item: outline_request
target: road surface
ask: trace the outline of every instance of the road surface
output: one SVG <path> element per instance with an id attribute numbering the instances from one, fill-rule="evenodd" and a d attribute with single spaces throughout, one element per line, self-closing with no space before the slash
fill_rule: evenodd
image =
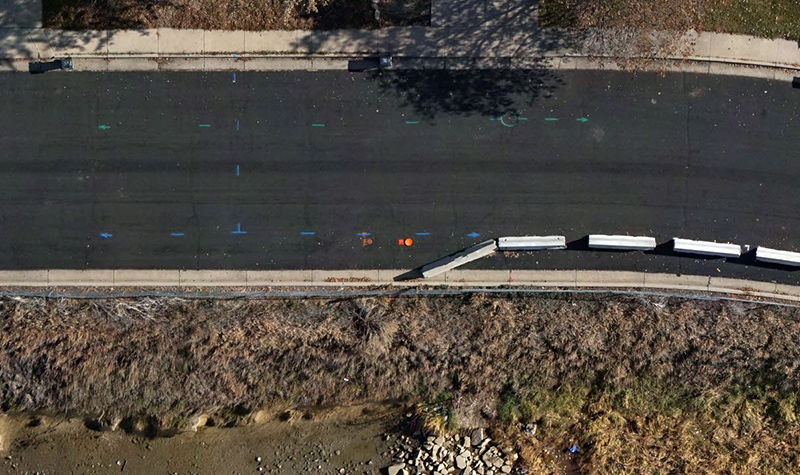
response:
<path id="1" fill-rule="evenodd" d="M 478 241 L 503 235 L 565 234 L 570 242 L 591 233 L 653 235 L 661 242 L 677 237 L 722 241 L 800 251 L 800 140 L 798 110 L 800 92 L 785 83 L 757 79 L 683 74 L 658 75 L 611 72 L 408 71 L 379 74 L 338 72 L 93 74 L 57 72 L 44 75 L 0 74 L 0 268 L 187 268 L 286 269 L 413 268 Z M 570 250 L 494 257 L 471 265 L 477 267 L 624 269 L 773 279 L 793 283 L 799 273 L 715 259 Z M 411 248 L 397 243 L 404 238 L 414 239 Z"/>

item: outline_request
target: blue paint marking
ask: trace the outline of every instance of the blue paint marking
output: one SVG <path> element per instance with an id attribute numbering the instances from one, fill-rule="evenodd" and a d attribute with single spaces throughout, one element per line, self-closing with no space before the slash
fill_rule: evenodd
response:
<path id="1" fill-rule="evenodd" d="M 247 232 L 241 230 L 241 224 L 239 223 L 237 223 L 237 230 L 233 231 L 231 231 L 231 234 L 246 234 Z"/>
<path id="2" fill-rule="evenodd" d="M 102 238 L 107 239 L 113 236 L 113 234 L 106 232 L 102 232 L 104 233 L 100 233 L 100 235 Z"/>
<path id="3" fill-rule="evenodd" d="M 233 83 L 236 83 L 236 74 L 234 71 L 233 76 Z M 234 57 L 235 59 L 235 54 Z"/>
<path id="4" fill-rule="evenodd" d="M 357 236 L 362 237 L 372 236 L 371 235 L 371 233 L 365 232 L 360 232 L 362 233 L 358 233 Z"/>
<path id="5" fill-rule="evenodd" d="M 240 124 L 238 119 L 236 122 L 236 129 L 238 132 L 240 128 Z"/>
<path id="6" fill-rule="evenodd" d="M 419 232 L 414 234 L 417 236 L 428 236 L 431 234 L 428 232 Z"/>
<path id="7" fill-rule="evenodd" d="M 312 232 L 304 231 L 299 233 L 301 234 L 299 235 L 307 236 L 311 236 L 315 235 L 315 232 Z"/>
<path id="8" fill-rule="evenodd" d="M 480 234 L 474 231 L 470 232 L 472 233 L 467 234 L 468 237 L 475 238 L 480 236 Z"/>
<path id="9" fill-rule="evenodd" d="M 176 237 L 180 237 L 184 236 L 184 233 L 171 233 L 171 236 Z"/>
<path id="10" fill-rule="evenodd" d="M 236 165 L 236 175 L 237 177 L 240 176 L 240 166 L 238 165 Z"/>

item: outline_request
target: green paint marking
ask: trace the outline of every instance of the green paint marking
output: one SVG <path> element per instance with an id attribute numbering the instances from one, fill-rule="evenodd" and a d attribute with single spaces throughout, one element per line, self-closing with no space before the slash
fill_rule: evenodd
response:
<path id="1" fill-rule="evenodd" d="M 586 121 L 590 120 L 584 117 L 579 117 L 581 118 L 577 118 L 576 120 L 583 123 L 588 122 Z"/>
<path id="2" fill-rule="evenodd" d="M 210 128 L 212 126 L 209 124 L 198 124 L 198 127 L 206 128 Z"/>
<path id="3" fill-rule="evenodd" d="M 501 118 L 490 118 L 491 121 L 496 121 L 501 120 Z"/>
<path id="4" fill-rule="evenodd" d="M 523 121 L 528 121 L 529 119 L 525 117 L 518 117 L 518 120 Z"/>
<path id="5" fill-rule="evenodd" d="M 557 121 L 560 119 L 556 118 L 546 118 L 543 120 L 548 121 Z"/>
<path id="6" fill-rule="evenodd" d="M 405 123 L 409 125 L 412 125 L 419 124 L 419 121 L 406 121 Z"/>
<path id="7" fill-rule="evenodd" d="M 314 127 L 325 127 L 325 124 L 311 124 L 313 128 Z"/>
<path id="8" fill-rule="evenodd" d="M 105 124 L 98 126 L 98 129 L 105 130 L 112 128 L 110 127 L 112 126 L 104 125 Z"/>

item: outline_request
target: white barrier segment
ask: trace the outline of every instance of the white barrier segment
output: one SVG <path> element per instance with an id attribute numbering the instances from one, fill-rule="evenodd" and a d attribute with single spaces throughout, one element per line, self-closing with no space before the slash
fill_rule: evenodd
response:
<path id="1" fill-rule="evenodd" d="M 654 237 L 640 236 L 614 235 L 589 235 L 588 248 L 603 249 L 628 250 L 653 250 L 656 246 L 656 241 Z"/>
<path id="2" fill-rule="evenodd" d="M 757 261 L 793 266 L 800 266 L 800 253 L 766 248 L 759 246 L 756 249 L 755 256 Z"/>
<path id="3" fill-rule="evenodd" d="M 736 244 L 711 242 L 707 241 L 697 241 L 678 238 L 673 238 L 673 249 L 675 252 L 714 256 L 719 256 L 733 258 L 737 258 L 741 256 L 741 246 Z"/>
<path id="4" fill-rule="evenodd" d="M 498 250 L 504 251 L 521 250 L 535 250 L 558 249 L 566 249 L 566 240 L 565 236 L 520 236 L 516 237 L 504 237 L 498 238 L 497 243 Z"/>
<path id="5" fill-rule="evenodd" d="M 425 279 L 442 273 L 494 253 L 497 249 L 497 245 L 495 240 L 489 240 L 473 246 L 435 261 L 422 267 L 422 274 Z"/>

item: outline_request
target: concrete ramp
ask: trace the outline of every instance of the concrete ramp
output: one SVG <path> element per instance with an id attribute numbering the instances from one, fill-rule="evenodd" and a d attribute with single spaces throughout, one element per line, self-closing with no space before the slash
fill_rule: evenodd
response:
<path id="1" fill-rule="evenodd" d="M 430 263 L 423 266 L 421 271 L 423 278 L 429 278 L 453 269 L 460 266 L 492 254 L 497 250 L 497 244 L 495 240 L 488 240 Z"/>

